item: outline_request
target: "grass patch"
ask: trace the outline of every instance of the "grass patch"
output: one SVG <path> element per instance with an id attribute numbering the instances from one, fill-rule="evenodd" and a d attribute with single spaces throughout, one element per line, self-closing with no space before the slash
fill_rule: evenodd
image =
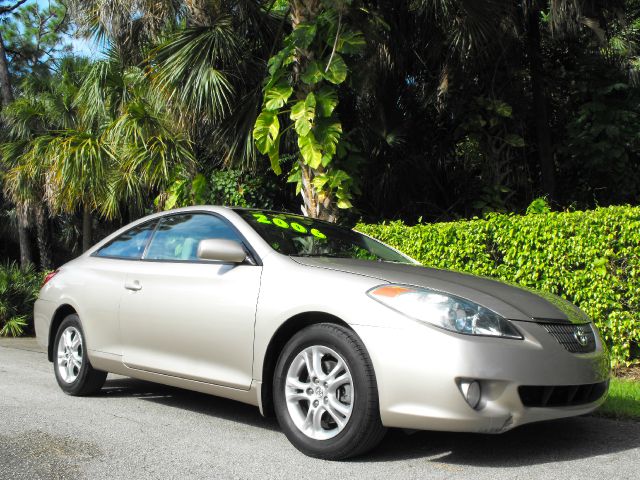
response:
<path id="1" fill-rule="evenodd" d="M 640 381 L 628 379 L 624 379 L 612 378 L 609 391 L 609 395 L 607 399 L 597 412 L 598 415 L 619 419 L 631 419 L 640 420 Z"/>

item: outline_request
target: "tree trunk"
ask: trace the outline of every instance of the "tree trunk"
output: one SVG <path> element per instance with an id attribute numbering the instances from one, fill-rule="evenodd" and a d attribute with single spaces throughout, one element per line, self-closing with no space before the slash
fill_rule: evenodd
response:
<path id="1" fill-rule="evenodd" d="M 320 173 L 321 169 L 317 171 L 300 161 L 300 166 L 302 178 L 302 185 L 301 194 L 303 201 L 301 208 L 304 215 L 330 222 L 336 222 L 338 218 L 337 208 L 334 207 L 334 199 L 330 197 L 321 198 L 319 194 L 312 184 L 312 181 L 316 173 Z"/>
<path id="2" fill-rule="evenodd" d="M 45 205 L 41 203 L 37 203 L 34 207 L 36 229 L 37 233 L 37 240 L 40 259 L 40 265 L 43 270 L 51 270 L 53 265 L 52 256 L 52 252 L 50 238 L 49 222 Z"/>
<path id="3" fill-rule="evenodd" d="M 29 234 L 27 229 L 28 223 L 28 218 L 26 208 L 17 205 L 16 208 L 18 222 L 18 232 L 20 252 L 20 262 L 22 269 L 33 263 L 32 259 Z M 2 105 L 5 107 L 11 103 L 14 99 L 9 72 L 3 38 L 0 31 L 0 95 L 2 99 Z"/>
<path id="4" fill-rule="evenodd" d="M 300 159 L 299 161 L 302 178 L 302 186 L 301 193 L 303 201 L 301 209 L 306 216 L 332 222 L 337 221 L 337 210 L 334 199 L 330 197 L 321 197 L 313 184 L 314 177 L 324 171 L 322 165 L 316 170 L 307 165 Z M 312 20 L 322 11 L 322 3 L 317 0 L 293 0 L 290 2 L 291 8 L 291 25 L 293 29 L 299 24 Z M 301 68 L 314 59 L 314 52 L 297 49 L 295 54 L 294 81 L 299 82 L 298 75 Z M 313 86 L 302 84 L 300 90 L 300 99 L 306 98 L 307 94 L 315 90 Z"/>
<path id="5" fill-rule="evenodd" d="M 92 220 L 91 211 L 88 206 L 84 206 L 83 209 L 82 235 L 83 252 L 87 251 L 92 245 Z"/>
<path id="6" fill-rule="evenodd" d="M 33 264 L 30 241 L 27 226 L 28 222 L 27 209 L 23 206 L 16 206 L 16 212 L 18 227 L 18 232 L 20 252 L 20 262 L 21 268 L 25 269 Z"/>
<path id="7" fill-rule="evenodd" d="M 0 93 L 2 97 L 2 102 L 5 107 L 12 102 L 14 98 L 13 95 L 10 78 L 4 43 L 2 36 L 0 31 Z"/>
<path id="8" fill-rule="evenodd" d="M 528 31 L 527 36 L 527 42 L 533 102 L 533 112 L 535 117 L 538 157 L 541 174 L 541 186 L 543 191 L 551 199 L 555 198 L 556 182 L 554 159 L 547 106 L 548 102 L 544 84 L 544 73 L 541 52 L 540 19 L 541 12 L 539 0 L 534 2 L 527 14 Z"/>

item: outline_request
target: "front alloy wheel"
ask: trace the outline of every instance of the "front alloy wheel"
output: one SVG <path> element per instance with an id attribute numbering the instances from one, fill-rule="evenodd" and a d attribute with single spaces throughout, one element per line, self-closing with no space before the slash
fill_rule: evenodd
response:
<path id="1" fill-rule="evenodd" d="M 372 364 L 365 347 L 354 331 L 340 325 L 322 323 L 309 326 L 292 337 L 281 352 L 274 374 L 274 406 L 278 421 L 285 434 L 295 447 L 309 456 L 331 460 L 340 460 L 364 453 L 377 445 L 386 431 L 380 420 L 377 387 Z"/>
<path id="2" fill-rule="evenodd" d="M 351 415 L 353 407 L 353 383 L 351 374 L 345 361 L 337 352 L 325 346 L 315 345 L 306 348 L 298 354 L 290 364 L 287 375 L 285 390 L 288 411 L 294 423 L 299 430 L 309 437 L 316 440 L 325 440 L 335 437 L 345 428 Z"/>

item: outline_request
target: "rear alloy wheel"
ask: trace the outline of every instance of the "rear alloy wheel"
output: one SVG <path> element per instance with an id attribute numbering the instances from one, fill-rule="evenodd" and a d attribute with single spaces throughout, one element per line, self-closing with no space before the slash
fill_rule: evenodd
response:
<path id="1" fill-rule="evenodd" d="M 306 328 L 294 336 L 286 345 L 278 361 L 274 378 L 274 404 L 279 423 L 292 444 L 305 454 L 315 457 L 333 460 L 338 460 L 362 454 L 377 445 L 384 435 L 385 430 L 380 421 L 377 390 L 373 368 L 365 348 L 355 333 L 341 326 L 330 324 L 317 324 Z"/>
<path id="2" fill-rule="evenodd" d="M 68 394 L 80 396 L 94 393 L 101 389 L 108 373 L 96 370 L 91 365 L 87 355 L 82 327 L 76 314 L 71 314 L 64 319 L 57 331 L 54 346 L 54 370 L 57 382 L 63 391 Z"/>

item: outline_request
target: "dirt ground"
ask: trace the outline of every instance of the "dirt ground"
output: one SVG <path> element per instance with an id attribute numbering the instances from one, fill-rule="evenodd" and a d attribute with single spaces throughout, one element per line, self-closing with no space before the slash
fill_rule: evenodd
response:
<path id="1" fill-rule="evenodd" d="M 629 379 L 633 380 L 640 381 L 640 365 L 636 365 L 629 367 L 621 367 L 617 369 L 613 372 L 616 377 L 624 379 Z"/>

